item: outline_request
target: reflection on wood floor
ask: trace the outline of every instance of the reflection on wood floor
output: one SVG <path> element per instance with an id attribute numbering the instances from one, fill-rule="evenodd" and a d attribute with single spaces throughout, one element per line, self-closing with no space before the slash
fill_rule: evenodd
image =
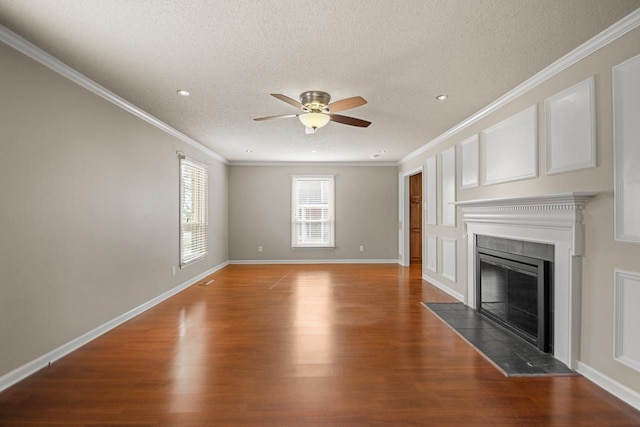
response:
<path id="1" fill-rule="evenodd" d="M 67 425 L 203 426 L 216 425 L 303 426 L 415 425 L 558 426 L 590 425 L 597 426 L 640 425 L 640 413 L 581 377 L 507 378 L 424 307 L 420 301 L 454 301 L 451 297 L 421 280 L 420 266 L 405 269 L 397 265 L 231 265 L 202 281 L 216 280 L 207 286 L 193 286 L 103 336 L 0 394 L 0 426 Z"/>

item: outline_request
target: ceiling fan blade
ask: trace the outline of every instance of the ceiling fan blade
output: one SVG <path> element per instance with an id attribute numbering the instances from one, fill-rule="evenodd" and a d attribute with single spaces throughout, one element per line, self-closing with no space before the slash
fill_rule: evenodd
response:
<path id="1" fill-rule="evenodd" d="M 270 94 L 274 97 L 280 100 L 296 107 L 302 109 L 304 108 L 304 105 L 297 101 L 291 98 L 281 94 Z"/>
<path id="2" fill-rule="evenodd" d="M 365 99 L 359 96 L 348 98 L 331 103 L 327 107 L 331 113 L 337 112 L 358 107 L 366 104 L 367 102 Z"/>
<path id="3" fill-rule="evenodd" d="M 343 124 L 360 127 L 368 127 L 371 123 L 371 122 L 364 120 L 356 118 L 340 115 L 334 114 L 330 114 L 331 121 L 337 122 Z"/>
<path id="4" fill-rule="evenodd" d="M 261 121 L 277 119 L 288 118 L 296 117 L 299 115 L 297 114 L 284 114 L 286 115 L 281 115 L 271 116 L 256 118 L 252 119 L 255 121 Z"/>

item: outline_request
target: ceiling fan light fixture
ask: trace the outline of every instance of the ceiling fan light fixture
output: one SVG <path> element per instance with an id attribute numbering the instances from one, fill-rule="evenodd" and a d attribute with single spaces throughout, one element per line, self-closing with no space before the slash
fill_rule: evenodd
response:
<path id="1" fill-rule="evenodd" d="M 330 120 L 330 116 L 326 114 L 317 112 L 311 112 L 299 115 L 299 119 L 305 126 L 309 128 L 316 129 L 320 128 L 326 125 Z"/>
<path id="2" fill-rule="evenodd" d="M 298 117 L 304 126 L 306 134 L 313 134 L 318 129 L 325 126 L 330 120 L 344 125 L 367 128 L 372 122 L 352 117 L 334 113 L 354 108 L 367 104 L 366 100 L 360 96 L 356 96 L 329 103 L 331 98 L 328 93 L 320 91 L 307 91 L 300 94 L 300 102 L 281 94 L 270 94 L 275 98 L 302 110 L 302 113 L 296 114 L 284 114 L 255 118 L 254 121 L 262 121 L 286 118 Z"/>

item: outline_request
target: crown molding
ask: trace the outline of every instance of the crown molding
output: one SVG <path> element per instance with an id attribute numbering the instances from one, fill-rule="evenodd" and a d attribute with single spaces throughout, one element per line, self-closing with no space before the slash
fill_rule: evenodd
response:
<path id="1" fill-rule="evenodd" d="M 191 138 L 121 97 L 115 94 L 38 47 L 0 24 L 0 41 L 17 50 L 86 89 L 174 137 L 225 164 L 229 164 L 228 160 L 206 147 L 201 143 Z"/>
<path id="2" fill-rule="evenodd" d="M 401 165 L 445 141 L 452 136 L 496 111 L 536 87 L 605 46 L 626 34 L 640 25 L 640 8 L 639 8 L 564 56 L 493 102 L 474 114 L 429 142 L 401 159 L 398 164 Z"/>
<path id="3" fill-rule="evenodd" d="M 289 162 L 281 162 L 275 161 L 271 162 L 267 161 L 257 161 L 253 162 L 249 161 L 231 161 L 227 163 L 231 166 L 281 166 L 296 167 L 305 166 L 314 167 L 319 166 L 323 167 L 330 166 L 334 167 L 338 166 L 361 167 L 398 167 L 398 162 L 316 162 L 312 161 L 306 162 L 297 162 L 293 161 Z"/>

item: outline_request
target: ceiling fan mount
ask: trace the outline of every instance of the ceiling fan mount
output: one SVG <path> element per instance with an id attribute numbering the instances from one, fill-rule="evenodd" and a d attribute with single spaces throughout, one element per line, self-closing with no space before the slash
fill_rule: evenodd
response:
<path id="1" fill-rule="evenodd" d="M 322 91 L 307 91 L 300 94 L 299 98 L 301 103 L 304 107 L 303 110 L 308 112 L 314 111 L 327 113 L 330 111 L 326 108 L 329 103 L 331 98 L 330 94 Z"/>
<path id="2" fill-rule="evenodd" d="M 358 107 L 366 104 L 367 102 L 364 98 L 357 96 L 330 103 L 331 97 L 327 92 L 319 91 L 305 91 L 299 95 L 300 102 L 281 94 L 270 94 L 274 97 L 298 108 L 303 112 L 296 114 L 288 114 L 255 118 L 254 121 L 261 121 L 285 118 L 298 117 L 305 126 L 306 134 L 315 133 L 317 129 L 324 126 L 330 121 L 352 126 L 361 127 L 368 127 L 371 122 L 357 118 L 335 114 L 337 112 Z"/>

